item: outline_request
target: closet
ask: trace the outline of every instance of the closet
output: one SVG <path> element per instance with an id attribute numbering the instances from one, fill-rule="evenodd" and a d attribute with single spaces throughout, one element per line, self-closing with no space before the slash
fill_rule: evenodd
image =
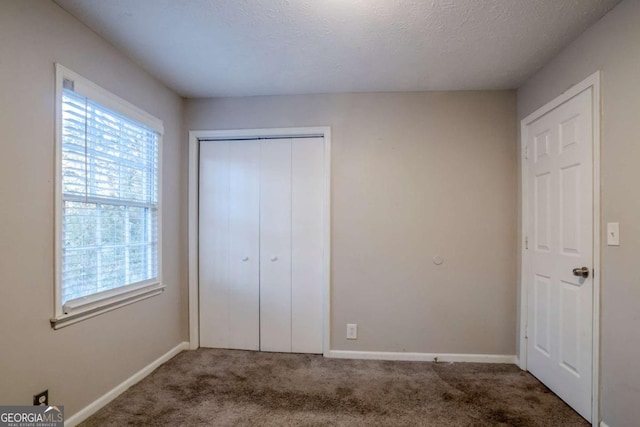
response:
<path id="1" fill-rule="evenodd" d="M 302 353 L 323 353 L 323 231 L 324 139 L 320 137 L 307 138 L 286 138 L 200 141 L 199 210 L 199 255 L 200 345 L 204 347 Z"/>

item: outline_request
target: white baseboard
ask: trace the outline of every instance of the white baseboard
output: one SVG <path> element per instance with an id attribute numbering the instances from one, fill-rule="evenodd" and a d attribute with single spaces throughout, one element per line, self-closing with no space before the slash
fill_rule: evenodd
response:
<path id="1" fill-rule="evenodd" d="M 486 363 L 496 363 L 515 364 L 517 359 L 515 355 L 468 354 L 452 354 L 393 352 L 350 351 L 342 350 L 329 350 L 324 357 L 335 358 L 350 359 L 388 360 L 395 361 L 427 361 L 432 362 L 437 360 L 439 362 L 463 362 Z"/>
<path id="2" fill-rule="evenodd" d="M 599 425 L 601 426 L 599 427 L 609 427 L 607 424 L 602 421 L 601 421 Z"/>
<path id="3" fill-rule="evenodd" d="M 113 400 L 129 388 L 144 378 L 161 365 L 182 351 L 189 349 L 189 342 L 182 342 L 157 359 L 152 362 L 148 365 L 140 370 L 108 392 L 88 405 L 72 416 L 67 419 L 64 423 L 65 427 L 75 427 Z"/>

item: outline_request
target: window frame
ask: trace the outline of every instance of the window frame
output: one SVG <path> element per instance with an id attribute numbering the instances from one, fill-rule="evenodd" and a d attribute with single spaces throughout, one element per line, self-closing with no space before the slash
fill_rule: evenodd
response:
<path id="1" fill-rule="evenodd" d="M 55 239 L 55 262 L 54 315 L 50 321 L 53 329 L 58 329 L 135 302 L 143 300 L 162 293 L 165 287 L 163 280 L 162 267 L 162 152 L 164 128 L 162 121 L 56 62 L 55 67 L 55 199 L 54 207 Z M 112 110 L 144 125 L 158 132 L 157 207 L 157 278 L 89 295 L 80 299 L 75 299 L 62 305 L 62 248 L 64 208 L 62 185 L 62 118 L 63 80 L 71 80 L 74 84 L 74 91 Z"/>

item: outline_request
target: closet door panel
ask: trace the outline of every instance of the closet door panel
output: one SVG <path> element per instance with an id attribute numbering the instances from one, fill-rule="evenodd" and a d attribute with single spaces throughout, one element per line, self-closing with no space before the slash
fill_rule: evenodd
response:
<path id="1" fill-rule="evenodd" d="M 229 226 L 229 349 L 259 350 L 259 232 L 260 146 L 258 141 L 234 141 L 229 144 L 229 202 L 228 206 Z"/>
<path id="2" fill-rule="evenodd" d="M 291 139 L 261 140 L 260 192 L 260 349 L 264 351 L 291 352 Z"/>
<path id="3" fill-rule="evenodd" d="M 292 147 L 292 263 L 292 351 L 298 353 L 322 353 L 323 347 L 323 241 L 322 237 L 323 211 L 323 175 L 324 143 L 323 138 L 293 140 Z"/>
<path id="4" fill-rule="evenodd" d="M 199 220 L 199 253 L 200 343 L 201 347 L 229 348 L 229 209 L 229 143 L 222 141 L 200 143 Z"/>

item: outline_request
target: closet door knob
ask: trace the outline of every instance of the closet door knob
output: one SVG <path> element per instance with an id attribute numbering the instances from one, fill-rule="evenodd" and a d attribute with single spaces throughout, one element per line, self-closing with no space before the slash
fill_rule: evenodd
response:
<path id="1" fill-rule="evenodd" d="M 242 261 L 245 262 L 249 260 L 249 257 L 244 257 L 243 256 Z"/>
<path id="2" fill-rule="evenodd" d="M 271 259 L 272 262 L 274 262 L 278 260 L 278 257 L 276 256 L 272 256 Z"/>

